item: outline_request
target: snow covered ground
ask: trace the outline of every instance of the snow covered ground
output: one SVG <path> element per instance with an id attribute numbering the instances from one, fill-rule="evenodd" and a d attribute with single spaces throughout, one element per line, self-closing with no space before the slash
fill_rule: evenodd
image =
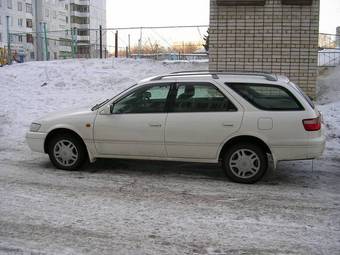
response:
<path id="1" fill-rule="evenodd" d="M 52 254 L 266 254 L 339 254 L 340 247 L 340 67 L 330 71 L 319 79 L 319 102 L 327 127 L 327 148 L 323 157 L 314 161 L 281 162 L 276 171 L 270 170 L 263 181 L 255 185 L 240 185 L 227 181 L 218 167 L 214 165 L 117 160 L 99 160 L 82 172 L 69 172 L 57 170 L 52 167 L 47 156 L 31 152 L 24 141 L 24 135 L 31 121 L 49 112 L 65 108 L 91 104 L 111 96 L 140 79 L 157 74 L 181 70 L 206 69 L 208 63 L 164 63 L 147 60 L 73 60 L 25 63 L 0 68 L 0 254 L 45 253 Z"/>

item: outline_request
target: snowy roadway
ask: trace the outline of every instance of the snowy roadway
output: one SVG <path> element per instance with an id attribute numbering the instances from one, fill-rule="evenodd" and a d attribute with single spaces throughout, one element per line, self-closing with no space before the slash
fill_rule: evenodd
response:
<path id="1" fill-rule="evenodd" d="M 216 165 L 117 160 L 99 160 L 81 172 L 69 172 L 57 170 L 52 167 L 47 156 L 30 152 L 24 141 L 24 135 L 31 121 L 46 113 L 61 108 L 82 105 L 113 94 L 144 76 L 185 69 L 205 69 L 207 64 L 164 64 L 148 61 L 119 60 L 115 62 L 94 60 L 74 61 L 69 60 L 64 62 L 32 63 L 0 68 L 0 254 L 153 254 L 340 254 L 340 131 L 340 103 L 323 95 L 326 104 L 322 106 L 327 126 L 328 145 L 324 156 L 320 160 L 310 161 L 281 162 L 276 171 L 270 170 L 263 181 L 255 185 L 243 185 L 232 183 L 225 179 L 221 170 Z M 332 86 L 330 94 L 337 93 Z M 46 86 L 40 87 L 46 81 Z"/>

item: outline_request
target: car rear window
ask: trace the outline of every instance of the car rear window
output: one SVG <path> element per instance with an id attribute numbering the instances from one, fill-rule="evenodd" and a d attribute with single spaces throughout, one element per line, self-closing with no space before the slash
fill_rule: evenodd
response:
<path id="1" fill-rule="evenodd" d="M 273 111 L 299 111 L 304 109 L 301 104 L 288 89 L 277 85 L 259 84 L 232 83 L 226 83 L 228 86 L 254 106 L 262 110 Z"/>
<path id="2" fill-rule="evenodd" d="M 304 98 L 313 109 L 315 109 L 315 106 L 313 102 L 310 97 L 306 95 L 304 91 L 297 85 L 291 82 L 290 83 Z"/>

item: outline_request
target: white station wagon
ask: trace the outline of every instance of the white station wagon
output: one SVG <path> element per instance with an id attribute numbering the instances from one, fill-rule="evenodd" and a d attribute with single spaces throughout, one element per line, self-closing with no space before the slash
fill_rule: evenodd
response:
<path id="1" fill-rule="evenodd" d="M 110 99 L 92 107 L 53 114 L 32 123 L 26 138 L 28 144 L 33 151 L 48 153 L 51 161 L 58 168 L 66 170 L 79 169 L 87 159 L 92 163 L 97 158 L 116 158 L 214 163 L 221 163 L 228 177 L 234 181 L 244 183 L 253 183 L 261 179 L 268 167 L 268 158 L 272 158 L 275 167 L 278 161 L 288 160 L 312 159 L 321 156 L 325 145 L 321 115 L 312 102 L 301 90 L 286 77 L 265 73 L 186 71 L 145 79 Z"/>

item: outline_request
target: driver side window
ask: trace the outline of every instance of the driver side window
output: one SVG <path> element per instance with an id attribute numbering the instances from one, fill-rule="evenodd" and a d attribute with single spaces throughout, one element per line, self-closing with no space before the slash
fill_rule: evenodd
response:
<path id="1" fill-rule="evenodd" d="M 151 86 L 145 86 L 134 91 L 130 94 L 114 104 L 113 113 L 116 114 L 120 114 L 143 113 L 160 113 L 164 112 L 167 99 L 170 90 L 171 84 L 155 84 Z"/>

